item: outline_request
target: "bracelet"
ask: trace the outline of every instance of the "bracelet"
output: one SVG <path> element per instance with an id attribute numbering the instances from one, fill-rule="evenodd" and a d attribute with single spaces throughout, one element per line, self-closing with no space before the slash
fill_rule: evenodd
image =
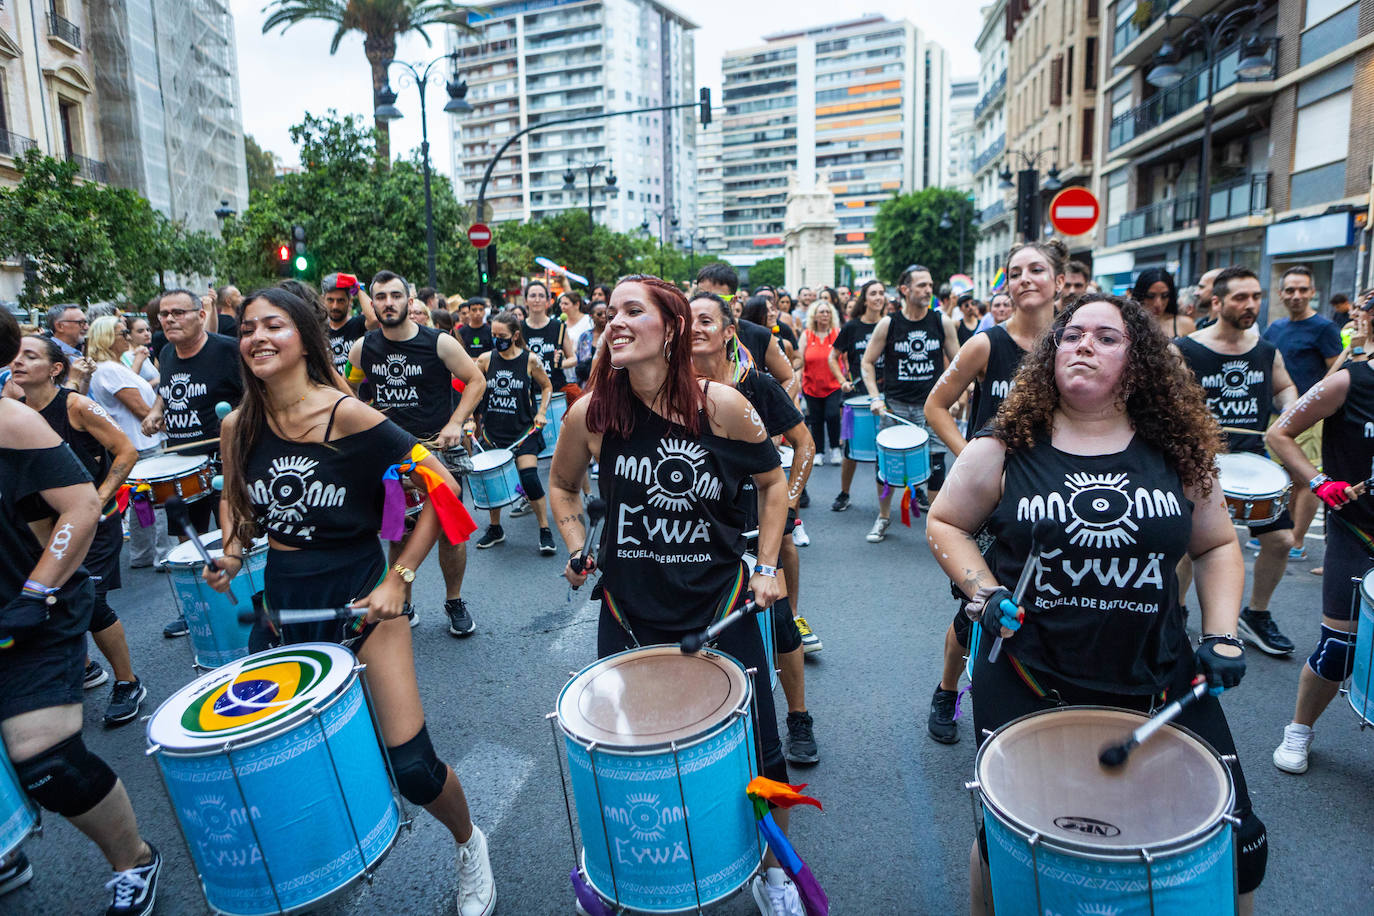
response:
<path id="1" fill-rule="evenodd" d="M 1330 478 L 1325 473 L 1319 473 L 1311 479 L 1308 484 L 1310 490 L 1315 493 L 1317 489 L 1325 483 L 1330 482 Z"/>
<path id="2" fill-rule="evenodd" d="M 778 570 L 776 566 L 769 566 L 761 564 L 755 564 L 753 571 L 754 574 L 761 575 L 768 577 L 776 578 Z"/>
<path id="3" fill-rule="evenodd" d="M 1219 641 L 1244 649 L 1244 643 L 1234 634 L 1227 633 L 1221 634 L 1210 634 L 1204 633 L 1199 637 L 1198 644 L 1200 646 L 1209 641 Z"/>
<path id="4" fill-rule="evenodd" d="M 28 592 L 38 597 L 45 597 L 56 593 L 60 589 L 57 587 L 49 587 L 28 578 L 23 585 L 23 591 Z"/>

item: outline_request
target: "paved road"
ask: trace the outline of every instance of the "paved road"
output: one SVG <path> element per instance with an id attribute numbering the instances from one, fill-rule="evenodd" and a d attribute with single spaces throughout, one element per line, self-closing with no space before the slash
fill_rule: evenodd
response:
<path id="1" fill-rule="evenodd" d="M 792 774 L 826 804 L 824 814 L 807 808 L 794 817 L 793 841 L 824 884 L 838 914 L 951 914 L 965 911 L 967 853 L 974 830 L 970 800 L 962 785 L 971 773 L 974 744 L 970 720 L 962 719 L 959 744 L 938 746 L 925 735 L 927 704 L 937 676 L 942 635 L 953 608 L 946 583 L 924 546 L 921 521 L 908 530 L 898 525 L 881 546 L 863 542 L 876 505 L 871 489 L 856 486 L 854 507 L 843 515 L 828 512 L 839 471 L 823 466 L 813 476 L 814 507 L 804 514 L 813 544 L 804 550 L 802 605 L 826 647 L 806 663 L 809 697 L 823 756 L 819 766 Z M 504 916 L 571 913 L 572 855 L 550 731 L 545 719 L 567 677 L 594 658 L 595 613 L 582 596 L 572 596 L 558 574 L 561 560 L 537 556 L 533 517 L 508 523 L 508 541 L 493 550 L 470 552 L 467 593 L 480 629 L 464 642 L 447 636 L 437 567 L 431 558 L 416 583 L 424 617 L 414 636 L 419 674 L 433 743 L 464 781 L 478 821 L 488 832 Z M 1258 811 L 1270 829 L 1269 877 L 1257 896 L 1258 913 L 1374 913 L 1374 871 L 1369 850 L 1374 839 L 1374 731 L 1362 733 L 1343 698 L 1322 719 L 1308 775 L 1298 778 L 1277 772 L 1268 759 L 1290 715 L 1300 662 L 1251 654 L 1246 682 L 1224 700 Z M 145 756 L 142 724 L 107 732 L 100 727 L 105 688 L 87 695 L 87 740 L 125 779 L 146 832 L 168 858 L 157 911 L 163 914 L 201 914 L 206 910 L 153 762 Z M 338 914 L 452 914 L 455 879 L 452 848 L 435 821 L 422 815 L 411 833 L 403 834 L 372 886 L 351 891 L 328 911 Z M 49 818 L 47 833 L 26 846 L 38 874 L 28 887 L 0 899 L 0 913 L 103 913 L 105 866 L 94 847 L 58 818 Z M 160 629 L 173 613 L 164 577 L 133 570 L 113 602 L 128 626 L 135 660 L 156 704 L 191 678 L 187 643 L 162 639 Z M 1306 572 L 1321 559 L 1319 543 L 1310 562 L 1292 566 L 1276 598 L 1275 615 L 1306 656 L 1316 636 L 1320 581 Z M 747 894 L 713 908 L 719 914 L 755 913 Z"/>

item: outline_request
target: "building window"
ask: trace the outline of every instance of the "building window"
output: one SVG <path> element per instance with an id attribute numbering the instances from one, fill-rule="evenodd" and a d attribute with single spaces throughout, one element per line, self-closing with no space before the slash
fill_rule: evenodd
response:
<path id="1" fill-rule="evenodd" d="M 1351 104 L 1351 89 L 1328 96 L 1299 109 L 1296 124 L 1289 206 L 1295 209 L 1339 199 L 1344 196 L 1346 177 L 1346 160 L 1349 143 Z"/>
<path id="2" fill-rule="evenodd" d="M 70 159 L 81 151 L 80 137 L 80 109 L 77 103 L 64 98 L 60 98 L 58 103 L 61 138 L 65 158 Z"/>

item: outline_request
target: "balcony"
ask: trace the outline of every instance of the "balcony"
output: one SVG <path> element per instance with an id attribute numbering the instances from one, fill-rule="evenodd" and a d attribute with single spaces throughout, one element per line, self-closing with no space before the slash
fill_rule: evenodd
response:
<path id="1" fill-rule="evenodd" d="M 108 179 L 106 166 L 104 162 L 73 154 L 66 158 L 77 165 L 79 175 L 88 181 L 107 183 Z"/>
<path id="2" fill-rule="evenodd" d="M 974 111 L 975 124 L 988 108 L 1005 89 L 1007 81 L 1007 71 L 1004 70 L 1000 76 L 995 80 L 976 105 Z"/>
<path id="3" fill-rule="evenodd" d="M 986 226 L 1008 213 L 1006 202 L 1004 198 L 981 210 L 979 216 L 979 223 Z"/>
<path id="4" fill-rule="evenodd" d="M 1198 221 L 1198 193 L 1190 192 L 1123 214 L 1121 220 L 1106 228 L 1106 246 L 1110 247 L 1155 236 L 1196 228 Z M 1268 208 L 1268 173 L 1245 176 L 1231 181 L 1213 184 L 1210 193 L 1209 224 L 1261 213 Z"/>
<path id="5" fill-rule="evenodd" d="M 78 49 L 82 48 L 81 39 L 81 31 L 74 23 L 50 11 L 47 16 L 48 28 L 48 35 Z"/>
<path id="6" fill-rule="evenodd" d="M 1002 134 L 985 150 L 977 155 L 973 161 L 972 170 L 974 174 L 981 172 L 986 166 L 1003 153 L 1006 143 L 1006 135 Z"/>
<path id="7" fill-rule="evenodd" d="M 1226 49 L 1220 55 L 1211 75 L 1205 65 L 1190 73 L 1177 85 L 1158 92 L 1147 101 L 1113 120 L 1109 132 L 1109 150 L 1114 150 L 1185 112 L 1207 99 L 1209 78 L 1215 78 L 1215 91 L 1219 92 L 1238 83 L 1271 81 L 1277 76 L 1277 65 L 1273 66 L 1268 74 L 1256 80 L 1241 79 L 1235 72 L 1241 49 L 1239 41 Z M 1276 62 L 1278 39 L 1274 37 L 1273 54 Z"/>
<path id="8" fill-rule="evenodd" d="M 17 159 L 23 157 L 27 151 L 36 147 L 36 140 L 5 130 L 0 130 L 0 155 L 5 155 Z"/>
<path id="9" fill-rule="evenodd" d="M 1132 16 L 1114 28 L 1111 52 L 1112 57 L 1120 54 L 1157 20 L 1161 17 L 1169 3 L 1165 2 L 1148 2 L 1136 4 Z"/>

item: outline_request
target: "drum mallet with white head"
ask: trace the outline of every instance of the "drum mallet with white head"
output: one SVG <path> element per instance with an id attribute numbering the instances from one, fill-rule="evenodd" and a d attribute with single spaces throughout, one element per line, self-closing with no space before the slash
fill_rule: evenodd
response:
<path id="1" fill-rule="evenodd" d="M 758 613 L 763 609 L 752 600 L 699 633 L 690 633 L 683 637 L 680 643 L 680 649 L 685 654 L 692 654 L 698 652 L 708 643 L 713 641 L 725 630 L 746 616 L 751 616 Z"/>
<path id="2" fill-rule="evenodd" d="M 607 510 L 606 501 L 598 497 L 590 500 L 586 507 L 587 516 L 589 521 L 589 528 L 582 549 L 570 558 L 569 565 L 575 573 L 581 574 L 587 566 L 587 557 L 592 547 L 600 538 L 601 530 L 605 520 Z"/>
<path id="3" fill-rule="evenodd" d="M 1052 538 L 1056 537 L 1059 531 L 1058 527 L 1052 519 L 1047 516 L 1043 516 L 1034 523 L 1031 533 L 1032 543 L 1030 555 L 1022 570 L 1011 598 L 1002 600 L 1001 610 L 1009 616 L 1016 616 L 1024 595 L 1040 563 L 1040 556 Z M 989 663 L 995 663 L 1000 655 L 1003 638 L 999 633 L 992 646 L 988 657 Z"/>
<path id="4" fill-rule="evenodd" d="M 191 522 L 187 506 L 181 497 L 175 495 L 168 498 L 164 507 L 169 524 L 180 530 L 193 545 L 208 568 L 217 570 L 221 567 L 210 555 Z M 238 600 L 231 591 L 226 593 L 231 605 L 238 605 Z"/>
<path id="5" fill-rule="evenodd" d="M 1192 688 L 1183 696 L 1169 704 L 1130 734 L 1125 742 L 1104 747 L 1099 755 L 1099 761 L 1102 766 L 1108 768 L 1119 768 L 1125 764 L 1131 752 L 1160 729 L 1172 721 L 1187 707 L 1207 693 L 1209 689 L 1206 676 L 1200 675 L 1195 678 Z"/>

